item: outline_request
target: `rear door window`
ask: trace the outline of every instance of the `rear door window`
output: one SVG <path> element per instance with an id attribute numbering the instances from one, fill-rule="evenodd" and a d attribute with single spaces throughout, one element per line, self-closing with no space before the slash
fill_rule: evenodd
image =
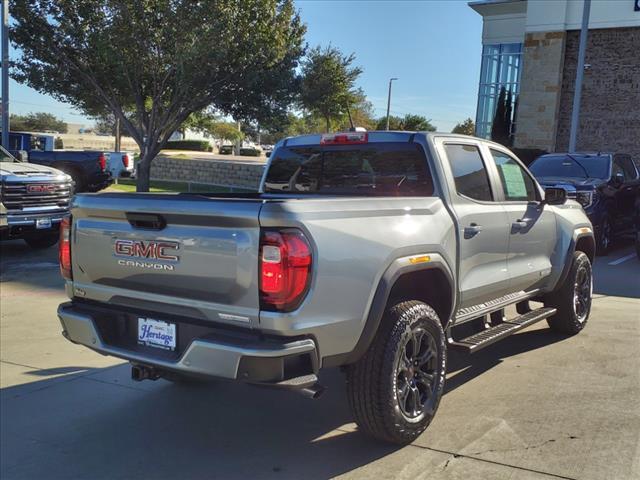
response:
<path id="1" fill-rule="evenodd" d="M 425 155 L 420 145 L 411 143 L 373 143 L 364 145 L 283 147 L 277 150 L 268 170 L 263 190 L 268 193 L 295 193 L 382 196 L 431 196 L 433 192 L 433 183 Z"/>
<path id="2" fill-rule="evenodd" d="M 482 159 L 478 146 L 474 145 L 452 144 L 445 144 L 444 148 L 451 167 L 457 192 L 462 195 L 475 200 L 486 201 L 492 201 L 493 198 L 488 174 Z"/>

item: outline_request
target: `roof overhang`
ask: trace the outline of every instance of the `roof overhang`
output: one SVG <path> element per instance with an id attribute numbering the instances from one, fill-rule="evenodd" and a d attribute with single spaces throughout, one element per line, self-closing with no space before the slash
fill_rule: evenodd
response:
<path id="1" fill-rule="evenodd" d="M 527 5 L 527 0 L 476 0 L 468 3 L 468 6 L 478 13 L 483 16 L 498 15 L 508 15 L 513 14 L 526 13 Z"/>

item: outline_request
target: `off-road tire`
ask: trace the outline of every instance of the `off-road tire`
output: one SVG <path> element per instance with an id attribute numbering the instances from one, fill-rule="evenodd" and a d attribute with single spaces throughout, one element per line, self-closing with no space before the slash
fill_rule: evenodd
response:
<path id="1" fill-rule="evenodd" d="M 554 292 L 545 297 L 544 301 L 545 307 L 553 307 L 557 309 L 557 313 L 546 320 L 552 330 L 562 333 L 572 335 L 579 333 L 586 325 L 590 314 L 592 289 L 593 284 L 591 263 L 588 257 L 584 252 L 576 251 L 573 255 L 572 263 L 568 275 L 563 284 Z M 584 269 L 589 278 L 588 293 L 588 298 L 586 302 L 586 314 L 579 315 L 576 298 L 576 294 L 581 277 L 580 272 Z M 584 286 L 581 290 L 586 293 Z"/>
<path id="2" fill-rule="evenodd" d="M 27 244 L 27 245 L 33 249 L 44 249 L 49 248 L 53 246 L 58 242 L 59 238 L 59 234 L 57 233 L 53 234 L 49 233 L 48 234 L 37 236 L 29 236 L 24 238 L 24 240 Z"/>
<path id="3" fill-rule="evenodd" d="M 423 302 L 411 300 L 399 303 L 389 308 L 370 347 L 361 359 L 347 368 L 347 393 L 350 406 L 356 422 L 362 432 L 379 440 L 399 444 L 409 444 L 426 429 L 434 416 L 443 392 L 446 369 L 446 338 L 439 318 L 433 308 Z M 425 337 L 432 346 L 433 353 L 430 370 L 433 374 L 430 393 L 425 409 L 416 418 L 409 418 L 403 411 L 400 404 L 398 389 L 402 383 L 408 384 L 398 375 L 406 375 L 399 364 L 407 352 L 405 345 L 411 341 L 411 335 L 417 332 L 430 335 L 433 341 Z"/>

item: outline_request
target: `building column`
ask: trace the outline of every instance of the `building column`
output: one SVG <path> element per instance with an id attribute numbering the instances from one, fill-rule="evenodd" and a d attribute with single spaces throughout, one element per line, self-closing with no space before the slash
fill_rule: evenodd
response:
<path id="1" fill-rule="evenodd" d="M 534 32 L 526 33 L 523 51 L 523 66 L 521 75 L 520 94 L 516 121 L 517 125 L 514 144 L 515 148 L 527 148 L 544 150 L 550 152 L 555 151 L 563 71 L 566 32 L 561 31 L 553 32 Z"/>

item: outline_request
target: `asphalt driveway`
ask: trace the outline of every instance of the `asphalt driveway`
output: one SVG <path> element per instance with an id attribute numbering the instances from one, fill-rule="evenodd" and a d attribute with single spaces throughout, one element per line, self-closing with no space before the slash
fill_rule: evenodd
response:
<path id="1" fill-rule="evenodd" d="M 568 338 L 551 333 L 544 322 L 469 357 L 452 353 L 445 395 L 432 426 L 412 445 L 400 449 L 378 444 L 358 434 L 347 407 L 342 375 L 337 369 L 325 372 L 321 379 L 329 388 L 322 398 L 314 401 L 290 393 L 222 382 L 186 387 L 164 381 L 132 383 L 128 365 L 64 341 L 54 310 L 65 298 L 57 269 L 55 248 L 44 252 L 30 252 L 20 241 L 2 244 L 0 287 L 0 475 L 1 479 L 34 478 L 185 478 L 234 478 L 321 479 L 342 476 L 346 478 L 511 479 L 640 479 L 640 261 L 633 258 L 630 244 L 596 261 L 596 296 L 589 325 L 580 335 Z"/>

